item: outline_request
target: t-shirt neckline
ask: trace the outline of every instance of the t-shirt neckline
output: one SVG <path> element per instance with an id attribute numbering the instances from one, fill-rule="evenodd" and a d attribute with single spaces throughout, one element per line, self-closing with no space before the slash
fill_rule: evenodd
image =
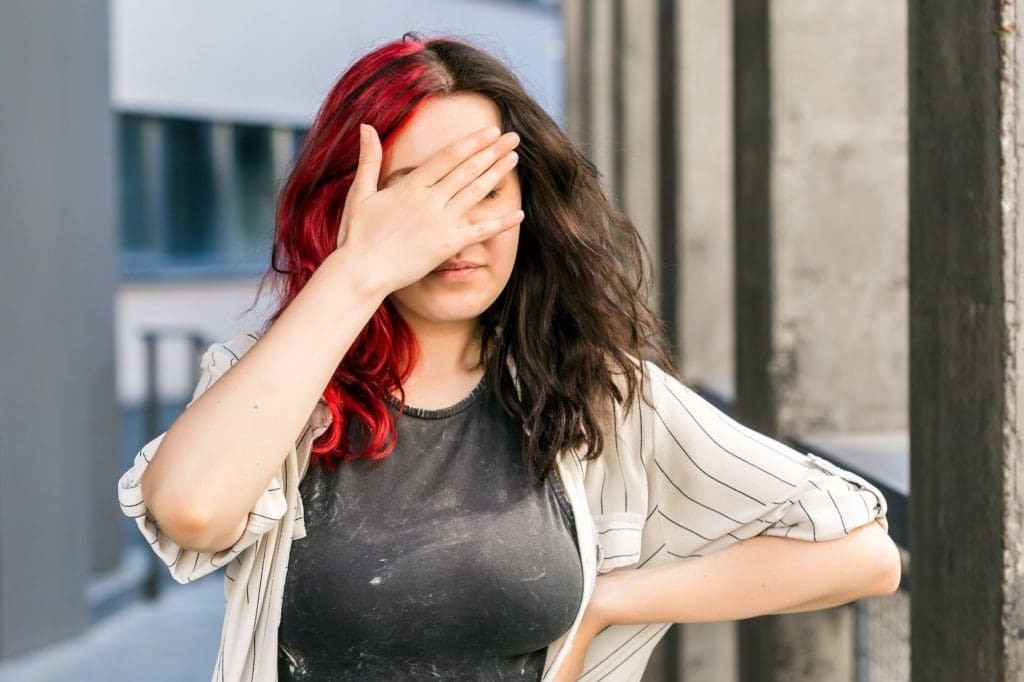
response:
<path id="1" fill-rule="evenodd" d="M 447 407 L 431 409 L 416 407 L 407 404 L 401 414 L 424 419 L 438 419 L 452 416 L 469 408 L 483 392 L 487 384 L 486 376 L 485 374 L 469 393 L 457 402 Z M 396 409 L 400 407 L 399 399 L 390 393 L 385 393 L 384 398 L 387 403 Z"/>

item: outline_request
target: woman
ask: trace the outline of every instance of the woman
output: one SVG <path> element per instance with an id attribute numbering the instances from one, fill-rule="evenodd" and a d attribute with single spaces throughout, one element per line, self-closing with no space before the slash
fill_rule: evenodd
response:
<path id="1" fill-rule="evenodd" d="M 186 583 L 225 564 L 226 615 L 214 679 L 343 680 L 410 679 L 638 680 L 651 650 L 672 622 L 720 620 L 822 608 L 897 589 L 899 557 L 883 526 L 887 503 L 864 479 L 743 427 L 700 398 L 676 378 L 659 323 L 646 305 L 649 261 L 636 227 L 604 197 L 596 171 L 502 63 L 464 41 L 407 35 L 358 59 L 328 94 L 281 195 L 272 268 L 279 276 L 279 306 L 264 327 L 208 349 L 194 397 L 169 430 L 146 444 L 117 486 L 120 502 L 178 581 Z"/>

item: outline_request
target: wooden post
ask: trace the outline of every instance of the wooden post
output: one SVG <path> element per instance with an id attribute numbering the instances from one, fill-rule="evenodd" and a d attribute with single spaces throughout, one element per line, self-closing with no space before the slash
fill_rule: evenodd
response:
<path id="1" fill-rule="evenodd" d="M 1024 679 L 1024 476 L 1020 462 L 1024 386 L 1018 365 L 1021 353 L 1022 254 L 1020 164 L 1022 144 L 1020 10 L 1013 1 L 936 3 L 913 0 L 909 3 L 910 183 L 910 226 L 911 466 L 910 541 L 914 569 L 911 614 L 911 679 L 932 682 L 972 680 L 1010 681 Z"/>

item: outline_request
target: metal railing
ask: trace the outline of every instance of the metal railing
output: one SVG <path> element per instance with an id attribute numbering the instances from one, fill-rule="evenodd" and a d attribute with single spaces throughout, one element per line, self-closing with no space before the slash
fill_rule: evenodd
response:
<path id="1" fill-rule="evenodd" d="M 191 369 L 188 385 L 195 386 L 198 382 L 200 374 L 200 358 L 207 347 L 212 343 L 204 333 L 194 327 L 168 326 L 145 327 L 141 335 L 144 348 L 144 366 L 145 388 L 142 406 L 142 427 L 144 435 L 143 442 L 147 442 L 166 429 L 161 417 L 165 404 L 161 396 L 160 367 L 161 349 L 169 341 L 187 340 L 188 365 Z M 142 593 L 145 599 L 156 599 L 159 595 L 161 581 L 165 579 L 166 568 L 155 553 L 149 552 L 150 562 L 142 588 Z M 186 403 L 191 398 L 190 394 L 184 398 Z"/>

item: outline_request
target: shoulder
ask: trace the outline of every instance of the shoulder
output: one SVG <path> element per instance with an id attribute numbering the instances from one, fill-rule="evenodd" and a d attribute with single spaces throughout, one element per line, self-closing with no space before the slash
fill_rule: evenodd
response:
<path id="1" fill-rule="evenodd" d="M 638 396 L 641 406 L 633 406 L 641 411 L 653 409 L 652 404 L 656 404 L 665 400 L 678 400 L 678 395 L 688 389 L 673 372 L 662 367 L 652 360 L 626 353 L 626 357 L 632 364 L 630 370 L 634 375 L 638 390 Z M 623 392 L 627 384 L 622 373 L 615 375 L 615 381 Z"/>

